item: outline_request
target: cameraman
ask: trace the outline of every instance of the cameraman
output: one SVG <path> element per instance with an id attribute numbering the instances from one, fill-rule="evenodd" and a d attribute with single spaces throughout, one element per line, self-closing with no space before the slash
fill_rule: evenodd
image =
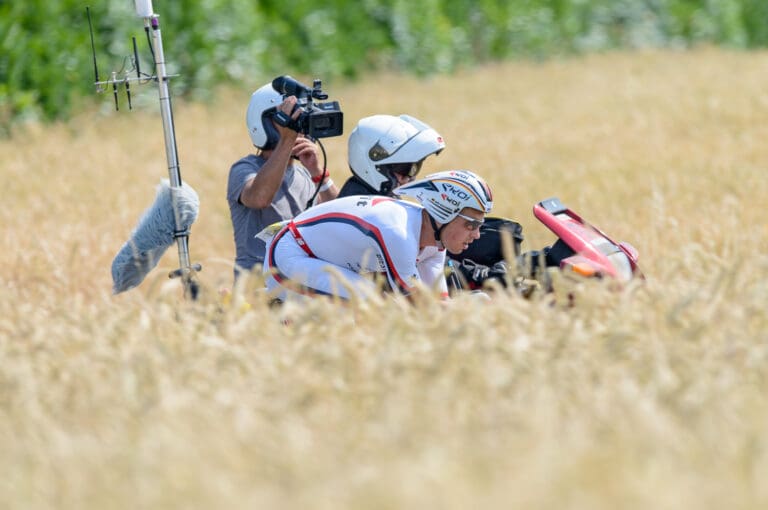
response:
<path id="1" fill-rule="evenodd" d="M 256 264 L 263 264 L 266 244 L 255 235 L 271 224 L 293 218 L 312 204 L 314 199 L 318 203 L 336 198 L 338 190 L 329 176 L 320 165 L 317 148 L 312 140 L 288 127 L 284 127 L 273 121 L 274 114 L 281 112 L 295 120 L 301 113 L 295 96 L 283 97 L 270 83 L 261 87 L 252 94 L 246 115 L 246 122 L 253 145 L 259 150 L 256 154 L 249 154 L 233 164 L 229 172 L 227 192 L 236 249 L 235 268 L 235 278 L 243 271 L 251 271 Z"/>

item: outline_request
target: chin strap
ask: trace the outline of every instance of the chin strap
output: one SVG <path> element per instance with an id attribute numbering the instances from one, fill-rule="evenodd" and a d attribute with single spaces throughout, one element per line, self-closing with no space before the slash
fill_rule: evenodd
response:
<path id="1" fill-rule="evenodd" d="M 379 167 L 376 167 L 380 174 L 384 176 L 386 180 L 380 184 L 378 192 L 383 195 L 390 196 L 392 195 L 392 190 L 398 186 L 398 182 L 395 176 L 388 171 L 383 170 Z M 366 181 L 366 186 L 370 187 L 370 186 Z"/>
<path id="2" fill-rule="evenodd" d="M 444 224 L 441 226 L 439 228 L 434 218 L 428 213 L 427 214 L 434 232 L 435 240 L 439 248 L 442 249 L 444 248 L 443 244 L 440 238 L 441 231 L 448 224 Z"/>

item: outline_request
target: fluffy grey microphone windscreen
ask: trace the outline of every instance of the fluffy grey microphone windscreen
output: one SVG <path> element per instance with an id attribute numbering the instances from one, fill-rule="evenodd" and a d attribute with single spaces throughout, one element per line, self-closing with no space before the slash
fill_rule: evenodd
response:
<path id="1" fill-rule="evenodd" d="M 174 232 L 186 232 L 196 219 L 199 211 L 199 199 L 195 190 L 185 183 L 178 187 L 171 187 L 165 178 L 158 186 L 155 200 L 151 207 L 144 212 L 137 226 L 115 257 L 112 264 L 113 292 L 117 294 L 138 286 L 156 265 L 164 253 L 175 241 Z"/>

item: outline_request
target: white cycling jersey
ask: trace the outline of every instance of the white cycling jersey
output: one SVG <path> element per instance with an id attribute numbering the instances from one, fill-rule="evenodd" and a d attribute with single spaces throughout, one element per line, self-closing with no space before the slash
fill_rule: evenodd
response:
<path id="1" fill-rule="evenodd" d="M 447 287 L 444 274 L 445 252 L 435 246 L 419 247 L 423 208 L 418 204 L 381 196 L 350 196 L 320 204 L 298 215 L 275 235 L 268 246 L 264 268 L 268 290 L 278 292 L 281 299 L 285 299 L 290 293 L 335 295 L 347 299 L 354 295 L 364 298 L 367 293 L 375 292 L 377 288 L 369 273 L 384 273 L 391 287 L 407 295 L 415 285 L 421 284 L 437 289 L 442 295 L 447 296 Z"/>

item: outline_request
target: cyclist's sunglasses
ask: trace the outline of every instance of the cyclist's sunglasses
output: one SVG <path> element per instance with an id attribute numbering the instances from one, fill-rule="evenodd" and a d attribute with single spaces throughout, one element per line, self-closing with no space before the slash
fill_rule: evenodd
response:
<path id="1" fill-rule="evenodd" d="M 472 231 L 480 229 L 484 223 L 484 219 L 476 219 L 466 215 L 460 213 L 456 215 L 466 221 L 465 225 L 467 229 Z"/>

